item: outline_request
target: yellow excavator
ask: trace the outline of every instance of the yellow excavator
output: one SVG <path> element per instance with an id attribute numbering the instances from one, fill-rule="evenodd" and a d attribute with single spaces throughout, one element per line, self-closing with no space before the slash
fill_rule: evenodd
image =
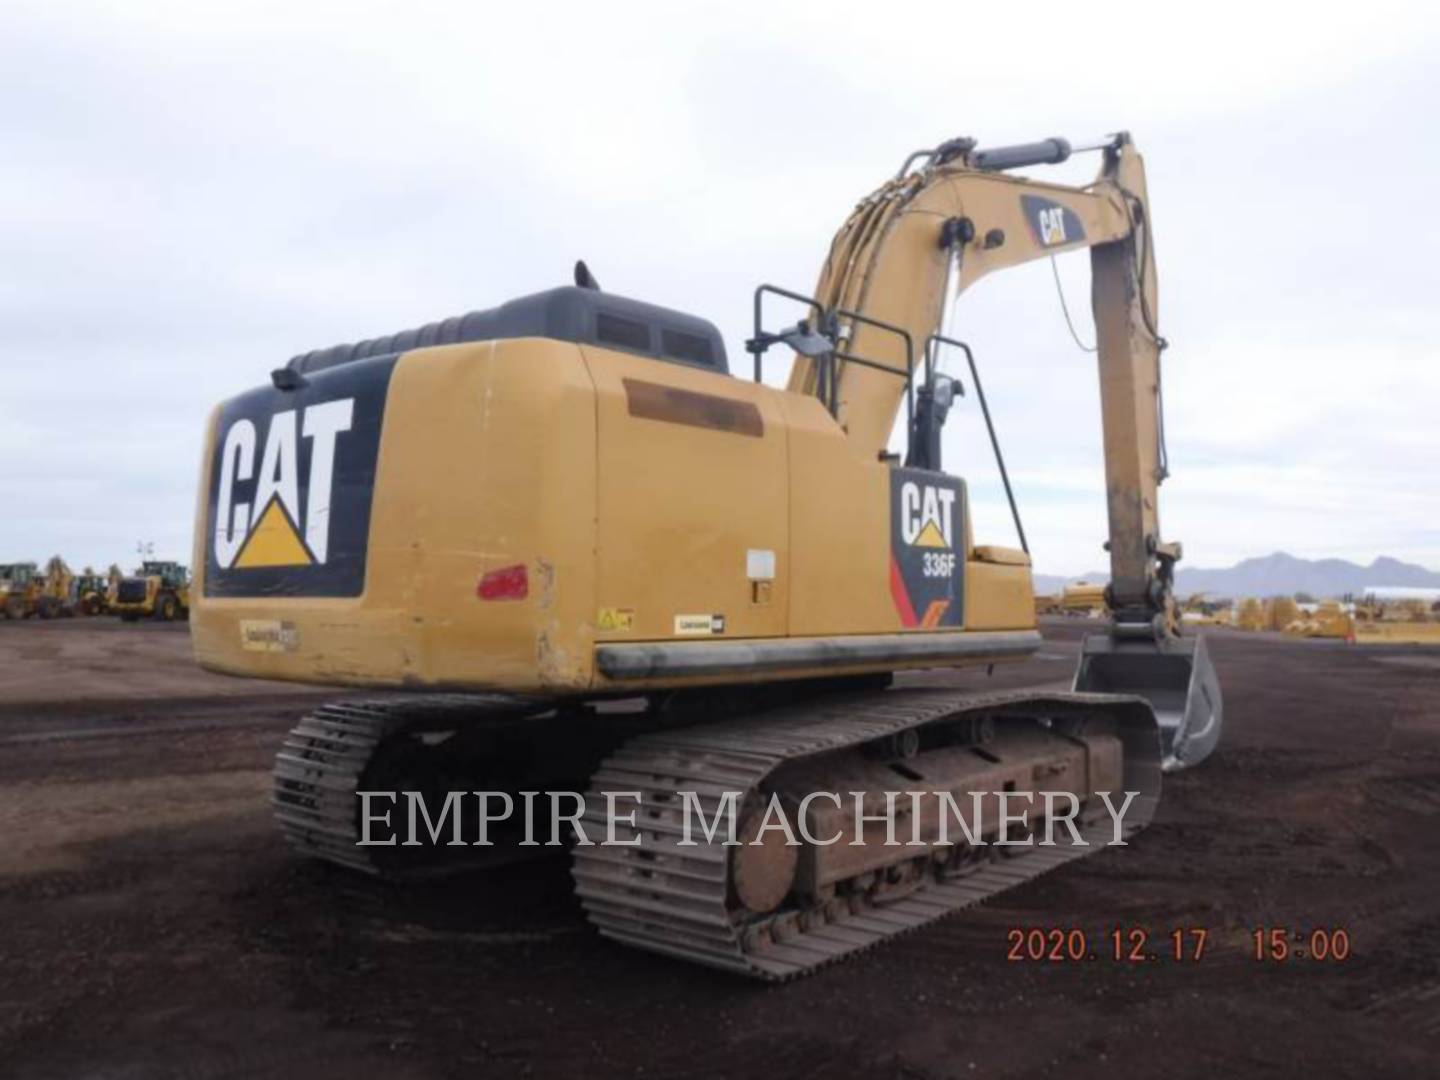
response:
<path id="1" fill-rule="evenodd" d="M 587 792 L 574 819 L 574 885 L 591 922 L 618 942 L 763 979 L 791 978 L 1101 848 L 1112 835 L 1100 793 L 1135 792 L 1127 833 L 1154 814 L 1162 770 L 1201 762 L 1220 738 L 1223 700 L 1202 639 L 1182 637 L 1171 585 L 1181 546 L 1161 540 L 1157 490 L 1165 475 L 1154 253 L 1142 158 L 1123 133 L 1077 148 L 1062 139 L 987 149 L 961 138 L 910 155 L 899 172 L 860 202 L 833 240 L 813 295 L 760 285 L 745 370 L 731 370 L 723 338 L 707 320 L 603 291 L 583 262 L 570 285 L 392 335 L 296 355 L 263 386 L 217 406 L 209 420 L 194 557 L 193 644 L 203 667 L 241 676 L 354 686 L 363 692 L 302 717 L 276 758 L 273 800 L 282 833 L 300 853 L 396 879 L 512 860 L 535 842 L 509 820 L 483 844 L 438 842 L 423 799 L 398 803 L 387 841 L 359 792 Z M 1003 461 L 971 349 L 941 331 L 949 298 L 991 272 L 1082 247 L 1091 250 L 1109 517 L 1108 628 L 1085 638 L 1072 692 L 976 692 L 891 685 L 895 672 L 942 667 L 982 670 L 1038 650 L 1029 551 L 1017 512 L 1018 548 L 976 542 L 963 478 L 941 468 L 942 427 L 965 387 L 941 362 L 963 356 L 1004 479 Z M 1074 797 L 1087 846 L 1023 847 L 1050 819 L 1036 796 L 1020 823 L 974 811 L 977 841 L 948 839 L 935 811 L 916 809 L 909 846 L 887 846 L 877 815 L 907 792 L 980 796 L 1042 789 Z M 1081 188 L 1013 175 L 1084 150 L 1102 156 L 1098 179 Z M 681 826 L 693 803 L 706 821 L 738 812 L 738 831 L 686 843 Z M 795 354 L 784 389 L 761 381 L 774 348 Z M 1024 859 L 998 859 L 985 837 L 1021 844 Z M 772 807 L 807 840 L 792 844 L 765 814 Z M 842 794 L 859 792 L 863 819 L 837 811 Z M 418 805 L 434 843 L 395 841 L 417 829 Z M 627 845 L 583 842 L 598 827 Z"/>
<path id="2" fill-rule="evenodd" d="M 45 568 L 43 590 L 46 611 L 43 617 L 72 617 L 77 613 L 76 577 L 62 556 L 55 555 L 48 560 Z"/>

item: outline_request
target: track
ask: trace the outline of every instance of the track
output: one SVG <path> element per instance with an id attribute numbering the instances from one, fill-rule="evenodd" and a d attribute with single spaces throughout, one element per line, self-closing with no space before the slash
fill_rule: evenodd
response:
<path id="1" fill-rule="evenodd" d="M 774 981 L 802 975 L 1000 893 L 1104 846 L 1113 828 L 1107 818 L 1081 825 L 1080 836 L 1090 847 L 1062 843 L 1010 858 L 994 858 L 995 848 L 979 849 L 980 859 L 960 865 L 937 861 L 901 896 L 888 902 L 870 887 L 843 888 L 819 903 L 791 905 L 757 916 L 737 904 L 734 851 L 714 841 L 691 847 L 676 842 L 683 834 L 681 792 L 696 792 L 707 814 L 715 815 L 723 792 L 740 791 L 739 805 L 763 801 L 768 782 L 783 766 L 857 749 L 905 733 L 984 716 L 1002 725 L 1036 717 L 1075 729 L 1101 715 L 1114 723 L 1124 749 L 1124 790 L 1140 792 L 1126 817 L 1126 837 L 1150 822 L 1159 799 L 1160 750 L 1153 712 L 1139 699 L 1102 694 L 960 696 L 952 693 L 890 692 L 779 711 L 762 717 L 639 737 L 607 760 L 593 779 L 584 821 L 602 831 L 611 826 L 606 792 L 641 792 L 636 826 L 618 834 L 638 846 L 575 846 L 573 877 L 589 919 L 606 935 L 622 943 L 728 971 Z"/>
<path id="2" fill-rule="evenodd" d="M 492 847 L 453 848 L 426 843 L 419 847 L 363 845 L 357 791 L 422 792 L 426 795 L 475 790 L 513 791 L 532 786 L 549 789 L 579 783 L 611 744 L 561 716 L 548 704 L 505 695 L 429 695 L 406 699 L 360 699 L 324 705 L 307 715 L 290 731 L 276 757 L 272 801 L 276 818 L 287 843 L 301 854 L 393 880 L 432 877 L 511 863 L 533 851 L 505 843 Z M 535 750 L 555 745 L 556 725 L 563 725 L 565 753 L 542 755 Z M 395 807 L 397 836 L 409 835 L 410 823 L 403 805 Z"/>
<path id="3" fill-rule="evenodd" d="M 838 685 L 874 687 L 874 679 L 842 681 L 822 680 L 743 688 L 728 695 L 677 693 L 638 710 L 611 702 L 598 707 L 502 694 L 383 695 L 324 704 L 304 717 L 288 734 L 275 760 L 271 801 L 283 837 L 300 854 L 391 880 L 430 878 L 516 862 L 539 853 L 530 847 L 517 847 L 524 830 L 501 823 L 490 846 L 461 848 L 425 843 L 417 846 L 362 844 L 359 791 L 422 793 L 427 807 L 437 812 L 449 792 L 505 792 L 582 791 L 603 759 L 630 736 L 652 729 L 710 722 L 718 715 L 763 711 L 780 703 L 834 691 Z M 392 804 L 396 835 L 420 837 L 423 825 L 418 819 L 412 831 L 408 805 Z M 478 813 L 467 822 L 477 832 Z"/>

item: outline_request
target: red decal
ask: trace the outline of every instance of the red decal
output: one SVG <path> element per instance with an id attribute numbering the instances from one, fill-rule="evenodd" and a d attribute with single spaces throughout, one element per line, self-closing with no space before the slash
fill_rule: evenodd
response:
<path id="1" fill-rule="evenodd" d="M 897 562 L 892 554 L 890 565 L 890 588 L 895 605 L 901 619 L 902 625 L 908 628 L 916 627 L 919 623 L 910 599 Z"/>
<path id="2" fill-rule="evenodd" d="M 528 576 L 525 564 L 518 564 L 485 573 L 480 579 L 477 588 L 477 594 L 481 600 L 504 600 L 525 599 L 528 595 Z"/>

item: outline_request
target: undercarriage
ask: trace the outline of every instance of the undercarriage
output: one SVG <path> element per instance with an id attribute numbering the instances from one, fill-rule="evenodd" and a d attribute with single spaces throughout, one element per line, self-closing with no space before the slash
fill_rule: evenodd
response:
<path id="1" fill-rule="evenodd" d="M 781 688 L 734 697 L 712 694 L 578 707 L 497 695 L 364 700 L 324 706 L 297 724 L 277 758 L 274 799 L 278 821 L 290 844 L 305 854 L 388 879 L 409 879 L 496 866 L 552 850 L 551 821 L 538 828 L 524 813 L 486 822 L 493 799 L 512 809 L 552 793 L 580 792 L 567 819 L 576 891 L 591 922 L 605 935 L 629 945 L 767 980 L 792 978 L 956 911 L 1132 834 L 1150 820 L 1158 801 L 1162 753 L 1155 713 L 1142 698 L 1099 694 L 962 695 L 947 691 L 858 689 L 853 684 Z M 388 797 L 376 810 L 357 791 Z"/>

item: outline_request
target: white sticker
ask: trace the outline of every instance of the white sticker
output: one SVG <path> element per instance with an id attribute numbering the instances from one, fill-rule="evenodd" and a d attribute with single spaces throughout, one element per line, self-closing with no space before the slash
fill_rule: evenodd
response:
<path id="1" fill-rule="evenodd" d="M 263 652 L 293 652 L 299 649 L 299 636 L 297 626 L 291 621 L 241 619 L 239 625 L 242 648 L 248 651 Z"/>
<path id="2" fill-rule="evenodd" d="M 775 579 L 775 551 L 767 549 L 748 549 L 746 558 L 747 577 L 752 580 L 770 581 Z"/>
<path id="3" fill-rule="evenodd" d="M 674 616 L 674 635 L 679 636 L 707 636 L 725 633 L 725 617 L 721 614 L 686 614 Z"/>

